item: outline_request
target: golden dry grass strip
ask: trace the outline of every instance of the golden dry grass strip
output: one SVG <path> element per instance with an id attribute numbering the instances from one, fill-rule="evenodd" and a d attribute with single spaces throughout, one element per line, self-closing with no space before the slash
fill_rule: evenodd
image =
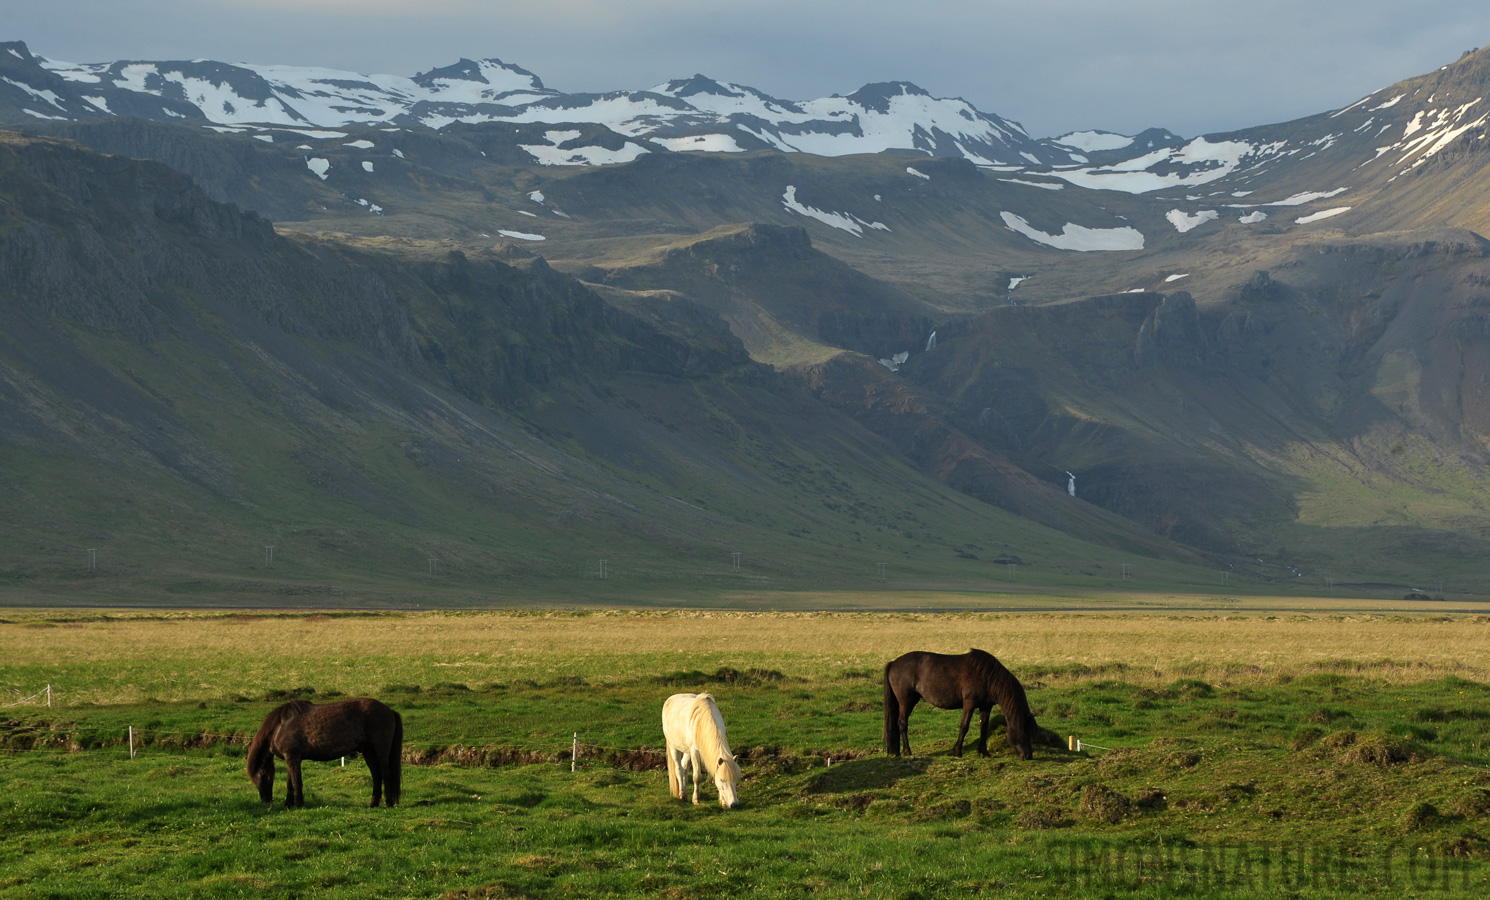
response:
<path id="1" fill-rule="evenodd" d="M 1142 683 L 1194 676 L 1220 682 L 1262 680 L 1319 671 L 1362 672 L 1389 682 L 1420 681 L 1449 674 L 1479 680 L 1490 678 L 1490 616 L 1300 616 L 1052 614 L 817 613 L 613 610 L 598 612 L 512 612 L 387 614 L 363 616 L 221 614 L 110 614 L 9 613 L 0 628 L 0 683 L 16 682 L 18 673 L 49 679 L 68 704 L 207 699 L 310 685 L 320 689 L 364 694 L 387 684 L 492 683 L 576 676 L 595 683 L 624 681 L 677 670 L 762 667 L 798 677 L 831 678 L 852 670 L 876 671 L 888 660 L 913 648 L 958 653 L 976 645 L 997 655 L 1016 672 L 1035 672 L 1047 680 L 1117 677 Z"/>

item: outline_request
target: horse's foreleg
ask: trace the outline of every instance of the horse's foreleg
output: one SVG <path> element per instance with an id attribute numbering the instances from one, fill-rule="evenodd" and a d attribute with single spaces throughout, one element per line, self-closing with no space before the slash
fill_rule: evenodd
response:
<path id="1" fill-rule="evenodd" d="M 698 750 L 695 748 L 689 751 L 689 766 L 692 770 L 693 786 L 692 802 L 697 806 L 699 803 L 699 785 L 702 768 L 702 757 Z"/>
<path id="2" fill-rule="evenodd" d="M 980 734 L 977 746 L 978 751 L 981 756 L 986 757 L 990 756 L 987 744 L 990 736 L 990 707 L 985 707 L 980 709 Z"/>
<path id="3" fill-rule="evenodd" d="M 954 757 L 960 757 L 962 753 L 964 740 L 969 728 L 974 707 L 971 702 L 964 702 L 962 719 L 961 720 L 957 739 L 953 748 L 953 753 Z"/>
<path id="4" fill-rule="evenodd" d="M 299 757 L 291 756 L 286 758 L 287 778 L 287 784 L 286 809 L 303 807 L 304 803 L 302 782 L 301 761 Z"/>

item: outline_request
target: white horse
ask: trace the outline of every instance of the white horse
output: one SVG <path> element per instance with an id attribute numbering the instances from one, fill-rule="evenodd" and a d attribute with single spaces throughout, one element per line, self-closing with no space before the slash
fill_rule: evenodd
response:
<path id="1" fill-rule="evenodd" d="M 718 792 L 720 805 L 727 809 L 738 805 L 736 786 L 741 776 L 741 771 L 728 745 L 724 722 L 713 697 L 709 694 L 680 693 L 669 697 L 664 703 L 662 715 L 663 730 L 667 745 L 669 785 L 672 796 L 684 800 L 686 773 L 691 768 L 693 773 L 693 804 L 699 804 L 699 782 L 702 772 L 712 773 Z"/>

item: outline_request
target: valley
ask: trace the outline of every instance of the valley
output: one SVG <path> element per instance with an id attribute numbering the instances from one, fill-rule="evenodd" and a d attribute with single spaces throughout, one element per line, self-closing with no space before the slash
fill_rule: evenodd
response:
<path id="1" fill-rule="evenodd" d="M 567 601 L 714 603 L 736 591 L 980 589 L 999 582 L 1105 592 L 1130 569 L 1167 590 L 1330 595 L 1340 583 L 1390 596 L 1482 597 L 1490 528 L 1490 352 L 1484 94 L 1486 50 L 1314 118 L 1187 140 L 1162 131 L 1035 140 L 1014 124 L 896 82 L 828 101 L 784 101 L 704 78 L 621 95 L 560 95 L 520 68 L 485 60 L 381 85 L 384 115 L 358 118 L 312 90 L 352 90 L 331 75 L 156 64 L 143 82 L 120 64 L 68 68 L 9 43 L 0 58 L 0 196 L 0 433 L 4 602 L 446 605 Z"/>

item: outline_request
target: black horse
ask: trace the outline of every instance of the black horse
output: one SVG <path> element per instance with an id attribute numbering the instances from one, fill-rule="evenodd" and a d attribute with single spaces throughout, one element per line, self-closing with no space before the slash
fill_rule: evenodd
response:
<path id="1" fill-rule="evenodd" d="M 400 797 L 403 732 L 401 715 L 376 699 L 364 698 L 319 705 L 301 699 L 278 706 L 265 718 L 248 749 L 247 770 L 264 803 L 272 804 L 276 756 L 284 760 L 288 769 L 286 808 L 304 807 L 301 767 L 301 760 L 327 761 L 361 752 L 373 776 L 371 807 L 377 807 L 385 794 L 388 807 L 396 805 Z"/>
<path id="2" fill-rule="evenodd" d="M 911 754 L 908 738 L 908 718 L 915 705 L 923 698 L 939 709 L 962 709 L 963 715 L 953 755 L 960 757 L 973 711 L 979 710 L 981 717 L 977 749 L 982 756 L 988 756 L 989 717 L 992 706 L 997 702 L 1006 719 L 1008 741 L 1022 761 L 1033 758 L 1032 743 L 1039 730 L 1020 683 L 993 655 L 975 648 L 962 656 L 917 651 L 908 653 L 886 664 L 884 676 L 884 749 L 889 755 Z"/>

